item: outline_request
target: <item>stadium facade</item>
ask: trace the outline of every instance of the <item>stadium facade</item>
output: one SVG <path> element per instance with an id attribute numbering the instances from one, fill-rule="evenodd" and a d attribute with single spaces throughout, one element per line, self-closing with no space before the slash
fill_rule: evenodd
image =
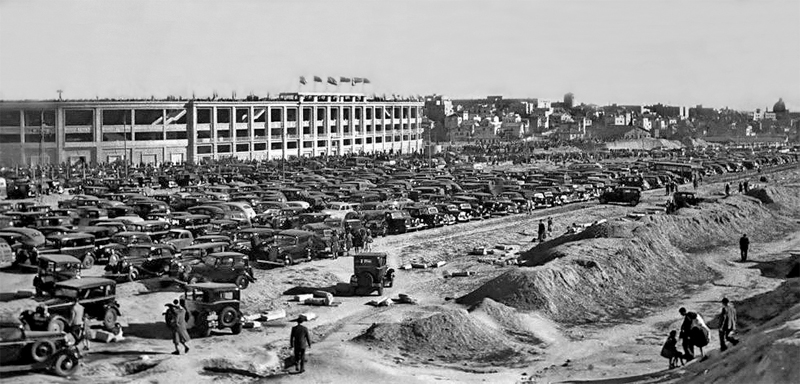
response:
<path id="1" fill-rule="evenodd" d="M 129 159 L 130 163 L 197 162 L 207 158 L 278 159 L 293 156 L 307 156 L 398 151 L 405 153 L 422 150 L 422 101 L 377 99 L 356 93 L 283 93 L 278 97 L 265 100 L 154 100 L 114 101 L 98 100 L 66 101 L 0 101 L 0 165 L 5 166 L 84 161 L 101 163 Z"/>

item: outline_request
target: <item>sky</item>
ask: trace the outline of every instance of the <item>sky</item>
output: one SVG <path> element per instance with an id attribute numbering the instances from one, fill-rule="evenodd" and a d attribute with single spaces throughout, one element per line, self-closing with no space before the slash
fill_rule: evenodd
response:
<path id="1" fill-rule="evenodd" d="M 443 94 L 452 98 L 478 98 L 490 95 L 560 99 L 566 92 L 574 92 L 577 103 L 698 105 L 739 109 L 770 108 L 781 96 L 790 110 L 800 111 L 800 2 L 796 0 L 369 0 L 228 0 L 224 1 L 46 0 L 0 0 L 0 99 L 53 99 L 61 89 L 65 98 L 162 98 L 169 95 L 207 97 L 216 92 L 223 97 L 300 91 L 333 91 L 407 95 Z M 366 77 L 372 82 L 365 86 L 309 84 L 301 88 L 298 79 L 316 77 Z"/>

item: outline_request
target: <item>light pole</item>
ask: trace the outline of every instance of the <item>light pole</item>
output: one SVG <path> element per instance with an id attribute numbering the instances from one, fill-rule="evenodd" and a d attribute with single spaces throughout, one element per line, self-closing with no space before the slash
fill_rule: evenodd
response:
<path id="1" fill-rule="evenodd" d="M 128 176 L 128 159 L 127 136 L 128 132 L 127 131 L 127 112 L 123 112 L 123 125 L 124 147 L 124 158 L 125 174 L 125 178 L 127 182 Z"/>

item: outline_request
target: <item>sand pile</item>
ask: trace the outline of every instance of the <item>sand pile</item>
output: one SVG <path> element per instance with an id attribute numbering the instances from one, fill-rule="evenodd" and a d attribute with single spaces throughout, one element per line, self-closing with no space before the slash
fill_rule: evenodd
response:
<path id="1" fill-rule="evenodd" d="M 748 298 L 744 300 L 734 302 L 737 313 L 737 324 L 741 331 L 757 327 L 778 316 L 800 302 L 800 279 L 794 278 L 785 281 L 774 290 Z M 719 326 L 719 315 L 708 322 L 709 327 L 716 328 Z"/>
<path id="2" fill-rule="evenodd" d="M 460 309 L 438 308 L 427 308 L 434 312 L 430 316 L 406 320 L 400 323 L 380 323 L 374 324 L 362 334 L 352 340 L 389 350 L 397 350 L 411 358 L 422 358 L 427 357 L 450 363 L 467 360 L 479 363 L 490 363 L 494 365 L 507 365 L 521 358 L 521 352 L 515 348 L 506 336 L 501 332 L 486 326 L 472 317 L 466 310 Z"/>
<path id="3" fill-rule="evenodd" d="M 552 323 L 538 315 L 527 314 L 518 312 L 516 309 L 497 302 L 491 299 L 487 298 L 469 308 L 470 315 L 492 329 L 503 331 L 508 335 L 515 338 L 520 341 L 537 345 L 542 344 L 552 344 L 562 339 L 561 333 Z"/>
<path id="4" fill-rule="evenodd" d="M 490 281 L 471 293 L 458 299 L 460 303 L 472 305 L 488 297 L 521 310 L 541 310 L 555 320 L 568 323 L 610 321 L 641 316 L 653 304 L 671 300 L 690 284 L 707 281 L 714 275 L 709 268 L 692 256 L 684 253 L 720 245 L 734 245 L 741 233 L 746 233 L 756 241 L 772 238 L 797 226 L 792 220 L 750 197 L 735 196 L 716 203 L 705 203 L 698 208 L 681 209 L 677 215 L 653 215 L 636 222 L 608 222 L 594 226 L 579 234 L 562 237 L 536 247 L 522 255 L 527 264 L 540 266 L 510 271 Z M 772 198 L 778 204 L 791 200 L 790 196 L 775 194 Z"/>

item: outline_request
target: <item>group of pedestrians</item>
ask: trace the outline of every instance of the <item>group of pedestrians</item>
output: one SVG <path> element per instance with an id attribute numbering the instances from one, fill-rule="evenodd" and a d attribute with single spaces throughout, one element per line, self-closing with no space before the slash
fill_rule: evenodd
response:
<path id="1" fill-rule="evenodd" d="M 669 368 L 675 368 L 679 362 L 682 364 L 695 358 L 695 348 L 699 349 L 700 357 L 704 356 L 703 348 L 709 344 L 711 331 L 701 315 L 696 312 L 688 311 L 685 307 L 680 307 L 679 312 L 683 319 L 679 331 L 671 330 L 661 350 L 661 356 L 669 359 Z M 720 351 L 726 351 L 729 343 L 734 346 L 740 341 L 732 336 L 736 329 L 737 316 L 735 308 L 728 298 L 723 298 L 721 311 L 719 316 L 720 320 L 718 333 L 720 341 Z M 682 353 L 678 348 L 678 340 L 681 340 Z"/>
<path id="2" fill-rule="evenodd" d="M 553 222 L 552 217 L 548 217 L 546 222 L 542 219 L 539 220 L 538 225 L 537 237 L 532 240 L 532 242 L 538 241 L 540 242 L 544 242 L 549 234 L 552 233 L 554 226 Z"/>

